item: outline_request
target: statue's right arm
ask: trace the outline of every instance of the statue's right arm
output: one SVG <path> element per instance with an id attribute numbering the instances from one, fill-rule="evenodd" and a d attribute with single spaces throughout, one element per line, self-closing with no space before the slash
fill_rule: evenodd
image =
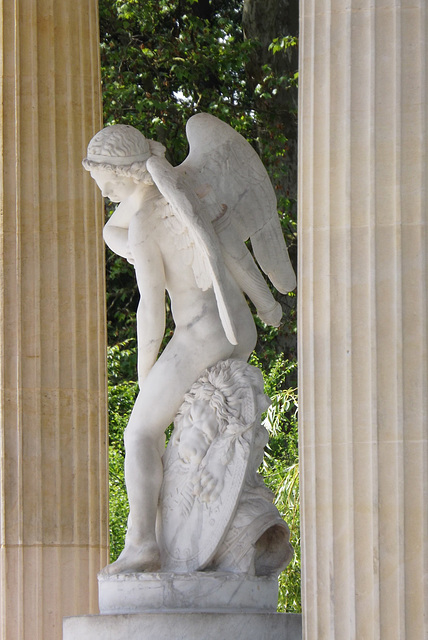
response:
<path id="1" fill-rule="evenodd" d="M 129 209 L 120 204 L 117 208 L 104 227 L 103 234 L 104 241 L 111 250 L 118 255 L 127 259 L 129 259 L 130 255 L 128 243 L 128 232 L 130 221 L 132 217 L 132 210 Z"/>
<path id="2" fill-rule="evenodd" d="M 103 237 L 105 242 L 110 249 L 115 253 L 120 256 L 125 258 L 129 258 L 128 237 L 128 230 L 121 227 L 117 227 L 108 223 L 104 227 L 103 233 Z"/>

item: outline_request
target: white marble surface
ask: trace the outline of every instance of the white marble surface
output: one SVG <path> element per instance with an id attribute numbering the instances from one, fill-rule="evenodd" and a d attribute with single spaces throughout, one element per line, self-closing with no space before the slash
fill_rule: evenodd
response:
<path id="1" fill-rule="evenodd" d="M 184 573 L 208 568 L 253 575 L 278 575 L 287 564 L 293 553 L 289 541 L 289 531 L 273 503 L 273 496 L 257 472 L 263 459 L 263 451 L 268 439 L 267 431 L 260 423 L 261 414 L 269 404 L 269 399 L 265 396 L 263 379 L 260 370 L 239 360 L 227 360 L 218 363 L 204 372 L 187 394 L 174 423 L 174 429 L 163 459 L 164 475 L 157 521 L 157 537 L 161 552 L 162 570 Z"/>
<path id="2" fill-rule="evenodd" d="M 100 613 L 105 614 L 178 611 L 231 612 L 275 612 L 277 607 L 278 591 L 278 582 L 276 577 L 259 577 L 223 572 L 194 572 L 188 574 L 158 573 L 120 574 L 109 576 L 99 576 L 99 603 Z"/>
<path id="3" fill-rule="evenodd" d="M 83 164 L 104 194 L 119 205 L 104 227 L 104 238 L 110 249 L 134 265 L 140 296 L 137 318 L 139 392 L 125 432 L 125 474 L 130 510 L 125 547 L 118 559 L 103 570 L 107 574 L 159 571 L 168 558 L 168 568 L 184 571 L 208 567 L 234 516 L 246 478 L 254 433 L 246 440 L 245 435 L 261 410 L 255 398 L 263 395 L 263 386 L 242 400 L 239 396 L 228 404 L 222 383 L 214 386 L 213 394 L 224 399 L 219 401 L 203 398 L 206 411 L 196 411 L 200 398 L 195 399 L 192 419 L 199 423 L 182 435 L 181 454 L 174 470 L 184 461 L 195 473 L 183 466 L 183 478 L 173 477 L 179 500 L 178 510 L 162 505 L 163 498 L 172 496 L 175 489 L 165 491 L 158 509 L 163 477 L 162 461 L 164 432 L 174 420 L 188 392 L 204 371 L 225 360 L 246 362 L 256 343 L 257 335 L 254 321 L 244 293 L 253 301 L 262 320 L 277 327 L 283 315 L 262 274 L 263 270 L 278 290 L 285 292 L 294 288 L 295 280 L 278 218 L 275 194 L 264 166 L 250 144 L 225 123 L 208 114 L 197 114 L 188 121 L 186 130 L 190 146 L 189 155 L 180 167 L 172 167 L 166 159 L 164 146 L 147 139 L 134 127 L 119 124 L 104 128 L 91 139 Z M 175 327 L 171 340 L 158 358 L 165 329 L 165 292 L 169 294 Z M 227 569 L 241 571 L 240 556 L 246 552 L 235 545 L 235 557 L 226 559 Z M 275 568 L 270 561 L 259 567 L 267 573 L 283 567 L 288 553 L 278 555 Z M 160 549 L 157 533 L 159 512 L 168 524 Z M 250 550 L 264 534 L 263 527 L 247 538 Z M 255 573 L 255 558 L 247 557 L 247 571 Z M 244 242 L 250 238 L 258 266 Z M 253 406 L 250 424 L 242 407 Z M 223 428 L 221 416 L 223 409 L 228 415 L 228 426 Z M 286 544 L 284 527 L 276 527 L 280 539 Z M 193 518 L 192 528 L 182 521 Z M 243 377 L 240 393 L 248 382 Z M 266 557 L 265 549 L 255 553 Z M 247 504 L 255 508 L 257 499 Z"/>
<path id="4" fill-rule="evenodd" d="M 64 619 L 63 632 L 63 640 L 206 640 L 302 640 L 302 627 L 301 616 L 297 614 L 271 613 L 166 613 L 162 615 L 146 613 L 142 614 L 86 616 Z"/>

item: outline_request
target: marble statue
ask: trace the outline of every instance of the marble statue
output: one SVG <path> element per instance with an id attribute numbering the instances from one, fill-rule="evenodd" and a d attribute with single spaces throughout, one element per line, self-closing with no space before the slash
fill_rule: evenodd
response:
<path id="1" fill-rule="evenodd" d="M 267 430 L 260 423 L 261 414 L 271 403 L 263 391 L 264 384 L 261 373 L 258 369 L 240 360 L 226 360 L 218 363 L 205 371 L 186 394 L 184 401 L 175 419 L 173 433 L 164 456 L 164 476 L 159 505 L 158 522 L 158 540 L 161 551 L 162 567 L 165 571 L 186 572 L 201 570 L 229 571 L 251 575 L 265 575 L 278 574 L 288 563 L 292 555 L 287 526 L 272 503 L 272 495 L 257 472 L 262 461 L 264 448 L 268 440 Z"/>
<path id="2" fill-rule="evenodd" d="M 104 240 L 111 249 L 134 265 L 140 296 L 137 318 L 139 392 L 125 434 L 125 476 L 130 508 L 125 547 L 118 559 L 104 570 L 105 575 L 156 571 L 166 567 L 179 572 L 209 567 L 260 574 L 279 571 L 290 557 L 287 534 L 255 474 L 265 440 L 259 417 L 265 405 L 262 380 L 246 362 L 256 343 L 256 328 L 244 294 L 253 302 L 262 321 L 278 327 L 282 313 L 255 261 L 279 291 L 286 292 L 295 288 L 295 278 L 278 220 L 275 195 L 265 169 L 252 147 L 232 128 L 209 114 L 198 114 L 189 119 L 186 130 L 190 148 L 186 161 L 174 168 L 164 159 L 165 147 L 146 138 L 132 126 L 115 125 L 104 128 L 91 139 L 83 164 L 106 197 L 119 205 L 104 227 Z M 165 329 L 165 291 L 169 292 L 175 332 L 159 359 L 158 353 Z M 176 419 L 174 433 L 165 455 L 164 430 Z M 244 242 L 250 238 L 256 262 Z M 223 381 L 228 377 L 233 393 Z M 189 536 L 196 542 L 189 546 Z"/>

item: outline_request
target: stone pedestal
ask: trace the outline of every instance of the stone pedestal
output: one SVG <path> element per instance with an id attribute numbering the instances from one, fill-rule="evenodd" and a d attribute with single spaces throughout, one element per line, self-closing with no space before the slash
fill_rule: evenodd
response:
<path id="1" fill-rule="evenodd" d="M 146 574 L 125 574 L 107 577 L 99 576 L 99 603 L 101 615 L 70 618 L 64 620 L 64 640 L 182 640 L 227 640 L 233 639 L 254 640 L 302 640 L 301 615 L 276 613 L 278 582 L 276 577 L 252 577 L 241 574 L 208 572 L 194 572 L 186 574 L 158 573 Z"/>
<path id="2" fill-rule="evenodd" d="M 166 611 L 194 612 L 198 611 L 211 612 L 230 611 L 241 612 L 276 612 L 278 596 L 278 581 L 276 577 L 256 577 L 224 572 L 194 572 L 185 574 L 159 573 L 123 574 L 106 577 L 99 576 L 99 609 L 101 614 L 107 614 Z"/>
<path id="3" fill-rule="evenodd" d="M 101 235 L 103 212 L 101 198 L 81 165 L 88 140 L 101 125 L 97 1 L 16 0 L 0 2 L 0 28 L 2 35 L 0 126 L 2 170 L 1 174 L 0 263 L 0 546 L 0 640 L 60 640 L 63 616 L 98 610 L 96 573 L 107 561 L 108 529 L 104 277 L 104 253 Z"/>
<path id="4" fill-rule="evenodd" d="M 65 618 L 63 640 L 233 640 L 302 640 L 301 616 L 297 614 L 265 613 L 171 613 L 161 614 L 148 613 L 128 615 L 84 616 L 76 618 Z"/>
<path id="5" fill-rule="evenodd" d="M 301 640 L 300 616 L 291 617 L 276 613 L 278 598 L 278 574 L 288 562 L 292 553 L 288 529 L 272 503 L 272 495 L 257 474 L 268 435 L 260 422 L 260 416 L 267 403 L 263 391 L 263 380 L 259 370 L 240 361 L 228 360 L 217 364 L 204 372 L 188 393 L 174 423 L 174 430 L 163 458 L 163 483 L 160 495 L 157 528 L 162 570 L 154 573 L 114 573 L 119 564 L 113 564 L 98 576 L 100 616 L 70 618 L 64 621 L 64 640 L 112 638 L 170 640 L 178 639 L 195 640 L 242 638 L 253 640 Z M 223 482 L 221 495 L 204 502 L 195 489 L 195 479 L 205 471 L 216 471 L 220 459 Z M 214 391 L 218 394 L 214 401 L 221 404 L 221 418 L 209 403 Z M 132 556 L 127 546 L 118 562 L 129 561 Z M 201 453 L 205 454 L 191 464 L 185 454 Z M 204 398 L 197 395 L 206 384 Z M 202 431 L 203 420 L 208 428 Z"/>
<path id="6" fill-rule="evenodd" d="M 302 506 L 302 578 L 305 640 L 339 640 L 354 638 L 368 640 L 422 640 L 428 637 L 428 547 L 427 310 L 428 273 L 427 216 L 427 8 L 424 0 L 408 2 L 360 0 L 356 2 L 305 0 L 301 2 L 300 128 L 299 313 L 299 406 Z"/>

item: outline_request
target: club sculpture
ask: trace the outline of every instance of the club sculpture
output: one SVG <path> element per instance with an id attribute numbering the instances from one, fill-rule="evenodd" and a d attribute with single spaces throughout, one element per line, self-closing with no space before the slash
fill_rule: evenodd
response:
<path id="1" fill-rule="evenodd" d="M 186 129 L 190 150 L 185 162 L 175 168 L 164 158 L 165 147 L 144 137 L 138 130 L 125 124 L 106 127 L 92 138 L 83 164 L 106 197 L 119 205 L 104 227 L 104 239 L 110 249 L 134 265 L 140 296 L 137 318 L 139 392 L 125 432 L 125 476 L 130 508 L 125 546 L 119 558 L 104 569 L 104 575 L 165 571 L 181 573 L 206 570 L 265 575 L 280 573 L 292 555 L 287 527 L 272 504 L 272 497 L 257 472 L 268 436 L 259 419 L 268 405 L 260 372 L 246 363 L 256 343 L 256 328 L 245 295 L 252 301 L 262 322 L 278 327 L 282 314 L 260 270 L 264 272 L 278 290 L 285 293 L 295 288 L 295 278 L 279 223 L 275 194 L 259 156 L 231 126 L 208 114 L 198 114 L 189 119 Z M 165 330 L 165 290 L 169 293 L 175 328 L 173 336 L 159 358 L 158 353 Z M 174 432 L 165 451 L 164 431 L 174 421 Z M 250 239 L 255 260 L 247 247 L 246 240 Z"/>

